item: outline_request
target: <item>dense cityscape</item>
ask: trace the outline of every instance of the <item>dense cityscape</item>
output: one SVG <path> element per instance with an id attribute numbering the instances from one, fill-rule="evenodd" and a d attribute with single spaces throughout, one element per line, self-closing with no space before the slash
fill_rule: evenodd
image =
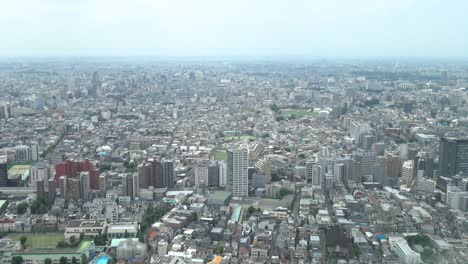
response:
<path id="1" fill-rule="evenodd" d="M 1 264 L 16 264 L 199 263 L 468 263 L 468 98 L 467 93 L 468 67 L 463 63 L 422 61 L 228 61 L 174 61 L 125 59 L 4 59 L 0 64 L 0 192 L 1 199 L 0 244 Z"/>

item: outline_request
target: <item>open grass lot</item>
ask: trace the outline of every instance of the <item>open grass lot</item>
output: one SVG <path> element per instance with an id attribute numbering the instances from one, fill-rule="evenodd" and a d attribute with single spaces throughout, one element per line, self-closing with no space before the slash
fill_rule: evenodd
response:
<path id="1" fill-rule="evenodd" d="M 27 238 L 26 244 L 27 248 L 31 249 L 40 248 L 54 248 L 57 246 L 58 242 L 64 239 L 63 234 L 35 234 L 27 233 L 25 234 L 18 234 L 8 235 L 7 237 L 13 239 L 11 240 L 15 240 L 20 241 L 21 236 L 26 236 Z"/>
<path id="2" fill-rule="evenodd" d="M 312 111 L 314 110 L 310 109 L 292 109 L 286 108 L 288 109 L 280 109 L 280 111 L 281 115 L 286 116 L 294 115 L 296 118 L 309 117 L 315 117 L 318 113 Z"/>
<path id="3" fill-rule="evenodd" d="M 247 141 L 251 139 L 255 139 L 255 137 L 248 135 L 239 135 L 237 136 L 228 136 L 224 137 L 224 140 L 227 141 L 233 141 L 237 140 L 242 141 Z"/>
<path id="4" fill-rule="evenodd" d="M 227 156 L 226 151 L 224 150 L 219 150 L 215 152 L 214 155 L 215 160 L 226 160 Z"/>

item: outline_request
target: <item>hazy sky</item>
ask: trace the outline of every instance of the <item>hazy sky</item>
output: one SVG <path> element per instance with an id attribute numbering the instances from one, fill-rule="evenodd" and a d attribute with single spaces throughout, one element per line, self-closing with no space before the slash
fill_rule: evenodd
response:
<path id="1" fill-rule="evenodd" d="M 184 56 L 279 56 L 350 57 L 468 57 L 468 0 L 169 0 L 165 1 L 153 0 L 0 0 L 0 56 L 113 56 L 117 55 Z"/>

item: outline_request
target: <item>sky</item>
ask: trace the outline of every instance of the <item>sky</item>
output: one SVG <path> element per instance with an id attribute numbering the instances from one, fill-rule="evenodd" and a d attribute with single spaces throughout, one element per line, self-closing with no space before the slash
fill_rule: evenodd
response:
<path id="1" fill-rule="evenodd" d="M 268 56 L 273 57 L 296 56 L 324 58 L 328 57 L 375 58 L 419 57 L 453 58 L 468 57 L 468 1 L 464 0 L 163 0 L 0 0 L 0 56 L 155 56 L 159 57 L 210 56 Z"/>

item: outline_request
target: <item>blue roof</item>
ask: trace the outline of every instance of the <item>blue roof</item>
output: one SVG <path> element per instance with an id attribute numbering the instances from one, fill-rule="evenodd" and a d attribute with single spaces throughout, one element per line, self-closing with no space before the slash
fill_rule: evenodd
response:
<path id="1" fill-rule="evenodd" d="M 109 264 L 111 262 L 111 258 L 108 256 L 100 256 L 102 257 L 98 257 L 100 258 L 98 259 L 96 264 Z"/>

